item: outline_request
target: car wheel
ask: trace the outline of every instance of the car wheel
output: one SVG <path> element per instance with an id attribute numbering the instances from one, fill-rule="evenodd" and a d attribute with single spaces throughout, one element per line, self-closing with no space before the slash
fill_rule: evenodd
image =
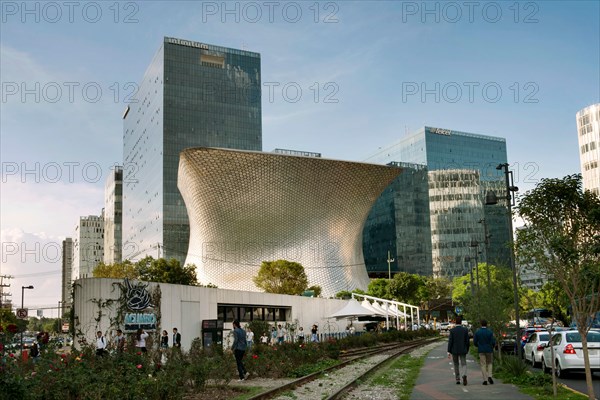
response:
<path id="1" fill-rule="evenodd" d="M 538 363 L 535 360 L 535 355 L 533 352 L 531 355 L 531 363 L 533 367 L 536 367 Z"/>
<path id="2" fill-rule="evenodd" d="M 562 369 L 558 360 L 556 360 L 555 365 L 555 374 L 557 378 L 562 378 L 566 377 L 567 374 L 566 371 L 562 370 Z"/>

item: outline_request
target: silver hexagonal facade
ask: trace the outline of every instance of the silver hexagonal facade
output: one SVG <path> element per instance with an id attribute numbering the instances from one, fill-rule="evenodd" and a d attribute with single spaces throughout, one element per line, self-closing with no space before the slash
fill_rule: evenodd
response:
<path id="1" fill-rule="evenodd" d="M 342 290 L 366 289 L 369 282 L 362 253 L 362 231 L 367 216 L 374 202 L 386 186 L 401 172 L 400 168 L 379 165 L 268 153 L 210 148 L 191 148 L 181 151 L 178 176 L 178 186 L 186 205 L 190 223 L 190 239 L 186 264 L 196 264 L 199 281 L 204 284 L 212 283 L 221 288 L 256 291 L 252 278 L 257 275 L 261 262 L 282 259 L 298 262 L 304 266 L 310 285 L 322 286 L 324 296 L 330 296 Z"/>

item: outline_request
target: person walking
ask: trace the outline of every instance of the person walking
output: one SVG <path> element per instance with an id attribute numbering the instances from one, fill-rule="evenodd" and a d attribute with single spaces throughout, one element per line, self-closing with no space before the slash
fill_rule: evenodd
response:
<path id="1" fill-rule="evenodd" d="M 96 354 L 96 355 L 101 357 L 105 354 L 107 346 L 106 340 L 103 335 L 101 331 L 98 331 L 97 333 Z"/>
<path id="2" fill-rule="evenodd" d="M 318 342 L 318 326 L 317 324 L 313 324 L 313 325 L 311 328 L 311 342 Z"/>
<path id="3" fill-rule="evenodd" d="M 248 378 L 249 374 L 246 370 L 242 360 L 244 356 L 247 347 L 247 343 L 246 332 L 242 329 L 238 320 L 233 320 L 233 332 L 234 340 L 231 348 L 234 354 L 236 362 L 238 372 L 239 376 L 239 381 L 243 381 Z"/>
<path id="4" fill-rule="evenodd" d="M 493 349 L 496 343 L 493 333 L 487 326 L 487 320 L 481 320 L 481 327 L 476 332 L 473 339 L 473 343 L 477 348 L 479 353 L 480 363 L 483 379 L 483 385 L 494 384 L 492 377 L 493 357 Z"/>
<path id="5" fill-rule="evenodd" d="M 146 353 L 147 352 L 146 345 L 146 340 L 149 336 L 149 334 L 145 332 L 142 328 L 141 328 L 137 330 L 136 337 L 136 346 L 142 353 Z"/>
<path id="6" fill-rule="evenodd" d="M 450 330 L 450 332 L 447 350 L 448 354 L 448 358 L 452 357 L 456 382 L 456 384 L 460 384 L 462 375 L 462 384 L 466 386 L 467 384 L 467 372 L 466 355 L 468 352 L 470 343 L 468 329 L 462 325 L 462 317 L 457 315 L 456 322 L 456 326 Z M 460 370 L 459 367 L 459 362 L 460 364 Z"/>
<path id="7" fill-rule="evenodd" d="M 278 325 L 277 334 L 277 343 L 279 344 L 283 344 L 286 333 L 285 327 L 284 329 L 281 324 Z"/>
<path id="8" fill-rule="evenodd" d="M 164 350 L 168 349 L 168 332 L 165 330 L 163 330 L 162 333 L 160 340 L 160 347 L 163 351 Z"/>
<path id="9" fill-rule="evenodd" d="M 172 346 L 175 348 L 180 349 L 181 347 L 181 334 L 179 333 L 177 328 L 173 328 L 173 337 Z"/>
<path id="10" fill-rule="evenodd" d="M 305 333 L 303 329 L 303 327 L 299 327 L 299 330 L 297 334 L 297 339 L 298 343 L 303 344 L 305 340 Z"/>
<path id="11" fill-rule="evenodd" d="M 117 329 L 117 336 L 115 337 L 115 341 L 117 353 L 123 353 L 125 345 L 125 338 L 121 329 Z"/>
<path id="12" fill-rule="evenodd" d="M 251 348 L 253 344 L 254 334 L 249 326 L 248 328 L 247 326 L 246 330 L 247 348 L 249 349 Z"/>

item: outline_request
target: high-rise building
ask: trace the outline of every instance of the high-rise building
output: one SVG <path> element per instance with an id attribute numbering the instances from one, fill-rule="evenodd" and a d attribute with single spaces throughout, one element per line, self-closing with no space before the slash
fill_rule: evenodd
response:
<path id="1" fill-rule="evenodd" d="M 597 195 L 600 195 L 600 170 L 599 166 L 600 160 L 600 103 L 589 106 L 578 112 L 576 116 L 577 124 L 581 171 L 583 180 L 583 189 L 591 191 Z"/>
<path id="2" fill-rule="evenodd" d="M 62 303 L 66 305 L 71 302 L 72 273 L 73 255 L 73 242 L 72 238 L 68 237 L 62 241 L 62 282 L 61 299 Z"/>
<path id="3" fill-rule="evenodd" d="M 366 221 L 363 231 L 363 250 L 367 271 L 371 278 L 380 277 L 386 277 L 393 272 L 405 272 L 427 276 L 432 275 L 432 259 L 428 179 L 428 174 L 426 166 L 417 164 L 393 162 L 387 165 L 400 167 L 402 172 L 383 192 L 374 204 Z"/>
<path id="4" fill-rule="evenodd" d="M 99 216 L 92 216 L 80 217 L 80 221 L 75 230 L 73 241 L 73 248 L 72 269 L 71 273 L 72 281 L 82 278 L 92 277 L 93 270 L 104 258 L 103 250 L 104 248 L 104 226 L 103 215 Z"/>
<path id="5" fill-rule="evenodd" d="M 500 164 L 507 162 L 506 141 L 502 138 L 426 126 L 391 145 L 380 150 L 365 161 L 386 164 L 392 162 L 412 163 L 426 167 L 428 172 L 429 198 L 428 212 L 430 213 L 429 226 L 424 226 L 420 229 L 431 233 L 428 245 L 432 254 L 428 261 L 434 276 L 446 276 L 451 278 L 465 273 L 478 262 L 489 262 L 498 265 L 509 266 L 509 253 L 507 245 L 510 236 L 506 205 L 502 199 L 495 206 L 484 206 L 485 193 L 491 190 L 501 193 L 504 189 L 504 175 L 495 168 Z M 414 248 L 405 243 L 409 238 L 397 237 L 396 248 L 403 251 L 390 254 L 393 259 L 416 257 Z M 398 224 L 391 216 L 381 219 L 376 224 Z M 398 196 L 406 196 L 406 186 L 397 186 Z M 378 262 L 377 272 L 387 272 L 387 266 Z M 369 247 L 372 237 L 365 241 L 365 248 Z M 384 252 L 379 258 L 388 257 Z M 422 271 L 427 271 L 426 267 L 420 267 Z M 368 219 L 367 226 L 373 222 Z M 423 237 L 425 243 L 429 240 Z"/>
<path id="6" fill-rule="evenodd" d="M 105 184 L 104 215 L 104 264 L 110 264 L 122 261 L 122 184 L 123 170 L 121 166 L 115 166 L 108 176 Z"/>
<path id="7" fill-rule="evenodd" d="M 148 255 L 155 257 L 176 258 L 183 264 L 187 254 L 189 238 L 189 223 L 186 208 L 177 186 L 178 169 L 180 152 L 186 148 L 201 146 L 261 151 L 262 147 L 261 106 L 261 77 L 260 54 L 191 41 L 165 37 L 140 83 L 138 92 L 124 114 L 123 245 L 125 257 L 135 260 Z"/>

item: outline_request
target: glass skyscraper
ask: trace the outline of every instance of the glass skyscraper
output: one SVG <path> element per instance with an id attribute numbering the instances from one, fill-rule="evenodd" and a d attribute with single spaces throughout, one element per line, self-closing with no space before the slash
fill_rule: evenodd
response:
<path id="1" fill-rule="evenodd" d="M 137 260 L 147 255 L 155 257 L 176 258 L 183 264 L 187 253 L 189 237 L 189 224 L 185 205 L 177 187 L 179 153 L 186 148 L 202 146 L 262 151 L 261 104 L 261 78 L 260 55 L 256 53 L 185 40 L 166 37 L 146 71 L 132 102 L 124 112 L 123 197 L 123 259 Z"/>
<path id="2" fill-rule="evenodd" d="M 391 239 L 396 242 L 397 253 L 392 253 L 392 258 L 397 259 L 416 257 L 415 249 L 406 243 L 416 239 L 429 242 L 431 253 L 429 260 L 434 276 L 454 277 L 466 273 L 478 262 L 488 261 L 497 265 L 508 265 L 509 255 L 507 244 L 509 239 L 509 229 L 506 205 L 502 199 L 495 206 L 484 206 L 485 193 L 493 189 L 501 198 L 504 191 L 504 174 L 496 169 L 496 165 L 507 162 L 506 141 L 502 138 L 431 127 L 424 127 L 379 151 L 364 161 L 384 164 L 397 161 L 425 166 L 428 171 L 429 221 L 422 220 L 421 232 L 430 232 L 430 239 L 411 237 Z M 393 222 L 391 214 L 387 219 L 380 219 L 381 235 L 369 235 L 365 229 L 365 257 L 369 247 L 376 247 L 376 243 L 390 242 L 390 235 L 383 228 Z M 369 271 L 387 272 L 387 264 L 383 265 L 379 262 L 377 267 L 366 262 Z M 427 271 L 426 267 L 415 266 L 396 269 L 400 271 Z M 406 196 L 407 187 L 402 185 L 390 190 L 398 192 L 398 196 Z M 378 258 L 387 257 L 387 252 Z M 373 222 L 368 219 L 367 226 Z M 379 249 L 380 254 L 385 249 Z M 387 231 L 394 231 L 388 227 Z"/>
<path id="3" fill-rule="evenodd" d="M 395 272 L 405 272 L 427 276 L 432 275 L 432 258 L 428 185 L 428 172 L 426 166 L 417 164 L 394 162 L 387 164 L 402 168 L 402 172 L 383 192 L 374 204 L 366 221 L 363 231 L 363 250 L 367 271 L 370 277 L 388 277 L 388 273 Z M 388 251 L 390 255 L 390 261 L 388 266 Z"/>

